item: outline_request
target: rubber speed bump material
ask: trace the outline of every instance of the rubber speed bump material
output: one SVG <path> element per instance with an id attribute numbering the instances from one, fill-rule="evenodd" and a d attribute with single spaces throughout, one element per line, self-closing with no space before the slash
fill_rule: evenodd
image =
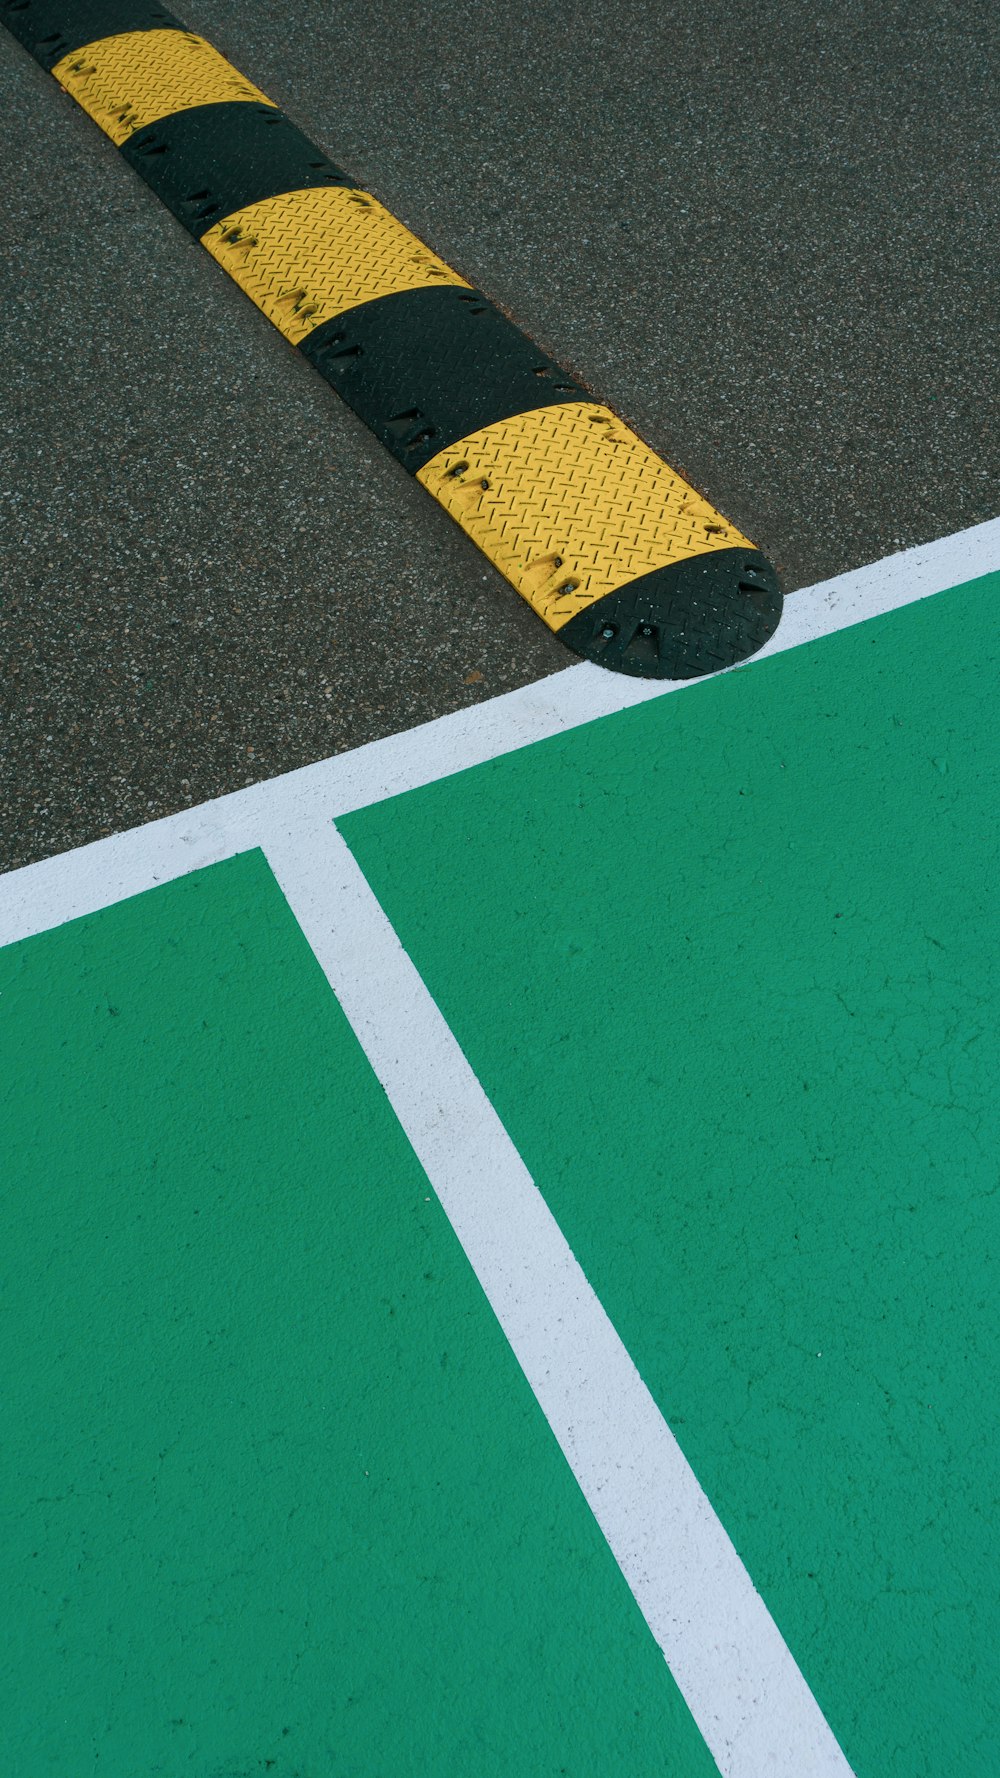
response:
<path id="1" fill-rule="evenodd" d="M 0 19 L 116 143 L 124 157 L 293 346 L 298 347 L 542 618 L 575 652 L 616 670 L 650 677 L 689 678 L 727 667 L 759 650 L 776 628 L 783 605 L 774 569 L 747 538 L 605 406 L 321 151 L 218 51 L 152 0 L 0 0 Z"/>
<path id="2" fill-rule="evenodd" d="M 298 345 L 319 324 L 355 306 L 399 292 L 442 283 L 465 283 L 371 196 L 356 189 L 340 186 L 295 191 L 274 197 L 224 218 L 201 237 L 203 245 L 291 342 Z"/>
<path id="3" fill-rule="evenodd" d="M 224 102 L 268 102 L 265 95 L 238 73 L 214 47 L 196 34 L 174 29 L 125 33 L 95 42 L 69 54 L 51 68 L 58 81 L 117 145 L 123 144 L 137 130 L 164 117 L 189 108 Z"/>
<path id="4" fill-rule="evenodd" d="M 350 183 L 345 174 L 320 152 L 288 118 L 270 104 L 220 103 L 180 111 L 133 135 L 122 147 L 122 153 L 194 236 L 200 237 L 213 222 L 267 198 L 293 190 Z"/>
<path id="5" fill-rule="evenodd" d="M 588 399 L 588 392 L 545 355 L 480 293 L 463 286 L 438 285 L 398 297 L 375 301 L 352 309 L 330 325 L 318 327 L 303 343 L 302 350 L 401 463 L 414 474 L 448 445 L 489 423 L 551 403 Z"/>
<path id="6" fill-rule="evenodd" d="M 7 28 L 49 71 L 71 50 L 125 33 L 162 28 L 185 30 L 176 17 L 153 0 L 4 0 L 0 14 Z"/>
<path id="7" fill-rule="evenodd" d="M 672 562 L 600 598 L 570 619 L 560 633 L 574 651 L 631 675 L 687 679 L 703 676 L 747 658 L 766 643 L 780 619 L 782 600 L 774 571 L 764 556 L 753 550 L 738 548 L 701 552 Z"/>
<path id="8" fill-rule="evenodd" d="M 430 462 L 417 476 L 554 630 L 620 587 L 667 565 L 719 549 L 753 549 L 751 544 L 607 409 L 590 401 L 525 412 L 468 436 Z"/>

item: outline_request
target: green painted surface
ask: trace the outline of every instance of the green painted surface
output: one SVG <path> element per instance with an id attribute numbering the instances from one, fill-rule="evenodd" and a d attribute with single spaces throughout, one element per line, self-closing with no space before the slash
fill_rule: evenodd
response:
<path id="1" fill-rule="evenodd" d="M 704 1778 L 715 1769 L 410 1149 L 262 859 L 254 853 L 2 953 L 0 973 L 6 1118 L 2 1260 L 5 1337 L 4 1699 L 0 1703 L 1 1769 L 10 1778 L 180 1778 L 399 1778 L 641 1774 Z"/>
<path id="2" fill-rule="evenodd" d="M 343 830 L 708 1491 L 861 1778 L 926 1778 L 1000 1771 L 996 1350 L 997 1131 L 990 1117 L 999 1062 L 989 998 L 995 991 L 997 848 L 996 615 L 998 575 L 527 750 L 342 821 Z"/>

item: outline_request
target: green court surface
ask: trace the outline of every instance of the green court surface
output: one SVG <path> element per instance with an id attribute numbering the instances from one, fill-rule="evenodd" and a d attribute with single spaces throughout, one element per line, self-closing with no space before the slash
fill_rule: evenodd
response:
<path id="1" fill-rule="evenodd" d="M 3 1280 L 9 1363 L 4 1415 L 9 1516 L 3 1538 L 7 1627 L 1 1737 L 5 1778 L 179 1778 L 406 1778 L 624 1773 L 706 1778 L 715 1766 L 376 1079 L 260 854 L 254 851 L 7 949 L 1 959 L 6 1126 Z"/>
<path id="2" fill-rule="evenodd" d="M 996 1482 L 997 1132 L 990 1116 L 998 1064 L 992 1021 L 997 903 L 996 574 L 343 818 L 338 824 L 694 1467 L 859 1778 L 929 1778 L 1000 1771 Z"/>
<path id="3" fill-rule="evenodd" d="M 1000 1771 L 996 1352 L 998 1348 L 995 975 L 997 896 L 996 573 L 519 749 L 517 722 L 496 729 L 498 758 L 462 771 L 435 729 L 354 770 L 245 793 L 5 879 L 7 933 L 36 931 L 0 951 L 6 1365 L 4 1587 L 8 1616 L 0 1716 L 3 1778 L 625 1778 L 772 1778 L 776 1746 L 787 1778 L 938 1778 Z M 600 1410 L 608 1467 L 592 1467 L 587 1414 L 599 1396 L 602 1306 L 676 1439 L 843 1752 L 823 1750 L 795 1693 L 731 1588 L 700 1559 L 685 1593 L 682 1543 L 656 1540 L 683 1502 L 642 1465 L 664 1422 Z M 494 1196 L 492 1131 L 537 1184 L 593 1316 L 579 1322 L 568 1271 L 511 1272 L 527 1320 L 514 1322 L 463 1216 L 491 1201 L 491 1240 L 533 1241 L 536 1198 Z M 337 818 L 364 782 L 376 796 L 412 745 L 412 790 Z M 523 1342 L 534 1288 L 567 1348 Z M 564 1373 L 578 1389 L 566 1434 L 548 1392 Z"/>

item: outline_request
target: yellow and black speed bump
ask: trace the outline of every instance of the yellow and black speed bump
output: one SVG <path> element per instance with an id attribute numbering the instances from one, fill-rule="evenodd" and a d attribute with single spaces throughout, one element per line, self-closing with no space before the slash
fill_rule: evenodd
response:
<path id="1" fill-rule="evenodd" d="M 478 292 L 451 283 L 389 296 L 356 307 L 317 328 L 302 342 L 301 349 L 402 464 L 415 474 L 443 448 L 492 423 L 552 403 L 589 400 L 588 392 L 551 360 Z"/>
<path id="2" fill-rule="evenodd" d="M 192 233 L 199 239 L 211 223 L 264 199 L 292 190 L 331 185 L 350 186 L 350 181 L 282 112 L 267 104 L 222 102 L 176 112 L 135 133 L 122 144 L 121 153 Z"/>
<path id="3" fill-rule="evenodd" d="M 150 0 L 0 0 L 0 19 L 92 117 L 173 213 L 447 511 L 541 617 L 575 652 L 620 671 L 651 677 L 692 678 L 735 663 L 759 649 L 779 623 L 782 601 L 774 569 L 750 542 L 633 432 L 317 148 L 209 43 Z"/>
<path id="4" fill-rule="evenodd" d="M 120 34 L 153 29 L 185 29 L 171 13 L 151 0 L 52 0 L 7 0 L 0 12 L 8 29 L 44 67 L 51 71 L 70 51 Z"/>

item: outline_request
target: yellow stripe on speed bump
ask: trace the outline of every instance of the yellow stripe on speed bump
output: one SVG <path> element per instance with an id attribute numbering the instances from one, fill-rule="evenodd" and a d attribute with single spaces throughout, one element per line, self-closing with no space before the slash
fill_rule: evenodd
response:
<path id="1" fill-rule="evenodd" d="M 779 619 L 782 601 L 775 571 L 749 540 L 623 423 L 369 194 L 356 188 L 218 51 L 163 10 L 160 0 L 0 0 L 0 18 L 100 126 L 128 160 L 293 346 L 298 346 L 568 647 L 606 666 L 651 677 L 695 677 L 747 658 L 767 641 Z"/>
<path id="2" fill-rule="evenodd" d="M 754 546 L 607 408 L 582 401 L 525 412 L 480 430 L 444 450 L 417 472 L 417 477 L 554 631 L 603 596 L 654 570 L 717 550 Z"/>
<path id="3" fill-rule="evenodd" d="M 319 325 L 353 307 L 384 296 L 434 285 L 470 286 L 369 194 L 347 186 L 308 188 L 261 201 L 222 219 L 201 236 L 201 243 L 292 343 L 296 345 Z"/>
<path id="4" fill-rule="evenodd" d="M 56 79 L 119 147 L 136 131 L 178 111 L 210 104 L 240 101 L 273 104 L 208 42 L 196 34 L 174 29 L 132 31 L 98 40 L 66 55 L 51 69 Z"/>

